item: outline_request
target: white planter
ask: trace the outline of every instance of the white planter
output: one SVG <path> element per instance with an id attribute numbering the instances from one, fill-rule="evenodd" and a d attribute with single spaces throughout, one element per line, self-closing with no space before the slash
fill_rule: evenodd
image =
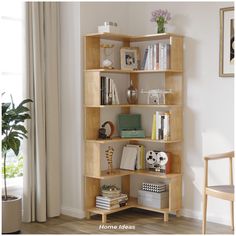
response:
<path id="1" fill-rule="evenodd" d="M 2 201 L 2 233 L 13 233 L 21 230 L 21 226 L 22 210 L 22 201 L 21 197 L 16 197 L 16 199 L 10 199 L 6 201 Z"/>

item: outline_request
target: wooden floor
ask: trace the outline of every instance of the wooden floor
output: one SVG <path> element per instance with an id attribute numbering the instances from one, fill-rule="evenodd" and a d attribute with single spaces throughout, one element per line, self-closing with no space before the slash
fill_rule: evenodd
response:
<path id="1" fill-rule="evenodd" d="M 137 209 L 130 209 L 108 216 L 108 224 L 101 224 L 101 216 L 96 215 L 91 217 L 91 221 L 85 219 L 81 220 L 63 215 L 59 217 L 50 219 L 45 223 L 23 223 L 21 233 L 24 234 L 201 234 L 201 221 L 183 217 L 177 218 L 174 216 L 169 216 L 169 222 L 165 223 L 163 221 L 163 214 L 156 213 Z M 212 223 L 207 223 L 207 233 L 212 234 L 233 234 L 229 226 Z M 118 229 L 98 229 L 103 226 L 110 227 L 117 227 Z M 119 229 L 126 226 L 132 229 Z"/>

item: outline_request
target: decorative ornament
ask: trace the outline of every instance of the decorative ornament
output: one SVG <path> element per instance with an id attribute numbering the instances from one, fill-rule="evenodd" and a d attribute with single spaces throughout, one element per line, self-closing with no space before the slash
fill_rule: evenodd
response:
<path id="1" fill-rule="evenodd" d="M 114 49 L 114 45 L 112 44 L 101 44 L 100 46 L 102 50 L 102 67 L 106 69 L 111 69 L 115 68 L 113 66 L 113 60 L 112 58 Z"/>
<path id="2" fill-rule="evenodd" d="M 107 163 L 108 161 L 108 170 L 107 174 L 112 174 L 112 159 L 114 151 L 114 147 L 113 149 L 110 145 L 108 148 L 109 149 L 105 151 L 106 155 Z"/>
<path id="3" fill-rule="evenodd" d="M 130 82 L 130 86 L 127 90 L 127 100 L 129 104 L 136 104 L 138 99 L 138 91 L 133 85 L 133 83 L 131 79 Z"/>

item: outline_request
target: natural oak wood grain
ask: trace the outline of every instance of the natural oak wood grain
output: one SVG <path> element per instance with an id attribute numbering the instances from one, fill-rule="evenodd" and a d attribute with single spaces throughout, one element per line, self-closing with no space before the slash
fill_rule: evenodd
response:
<path id="1" fill-rule="evenodd" d="M 101 174 L 100 152 L 100 147 L 98 143 L 86 143 L 85 146 L 85 175 L 88 176 L 100 176 Z"/>
<path id="2" fill-rule="evenodd" d="M 167 39 L 171 37 L 171 36 L 180 38 L 184 37 L 176 34 L 167 33 L 157 34 L 143 35 L 139 36 L 123 35 L 125 34 L 108 33 L 94 33 L 92 34 L 87 34 L 86 37 L 98 38 L 102 39 L 106 39 L 118 41 L 132 42 L 149 41 L 154 40 Z"/>
<path id="3" fill-rule="evenodd" d="M 171 69 L 161 70 L 127 70 L 121 69 L 123 70 L 119 69 L 115 68 L 116 69 L 108 69 L 99 68 L 95 69 L 89 69 L 84 71 L 87 72 L 94 72 L 111 73 L 131 74 L 135 74 L 152 73 L 179 73 L 184 72 L 181 70 L 175 70 Z"/>
<path id="4" fill-rule="evenodd" d="M 177 143 L 182 141 L 180 139 L 172 140 L 153 140 L 149 137 L 145 138 L 124 138 L 114 137 L 111 139 L 104 139 L 106 140 L 98 139 L 87 139 L 86 142 L 93 142 L 103 144 L 115 142 L 126 142 L 137 141 L 144 142 L 161 143 L 165 144 L 170 143 Z"/>
<path id="5" fill-rule="evenodd" d="M 100 90 L 100 73 L 98 72 L 85 72 L 85 78 L 84 83 L 85 87 L 84 91 L 85 95 L 85 106 L 99 106 L 100 104 L 101 99 Z"/>

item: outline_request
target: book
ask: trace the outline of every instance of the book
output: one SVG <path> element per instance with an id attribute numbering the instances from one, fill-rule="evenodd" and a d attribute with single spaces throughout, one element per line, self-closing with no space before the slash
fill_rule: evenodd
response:
<path id="1" fill-rule="evenodd" d="M 145 49 L 144 56 L 141 67 L 141 70 L 145 70 L 145 67 L 148 53 L 148 49 Z"/>
<path id="2" fill-rule="evenodd" d="M 118 197 L 108 197 L 100 196 L 96 196 L 96 200 L 98 200 L 106 202 L 110 202 L 124 199 L 128 198 L 127 194 L 120 194 L 120 196 Z"/>
<path id="3" fill-rule="evenodd" d="M 165 112 L 164 116 L 163 131 L 163 139 L 167 141 L 168 140 L 170 139 L 170 114 L 167 112 Z"/>
<path id="4" fill-rule="evenodd" d="M 115 205 L 110 207 L 109 206 L 105 206 L 100 204 L 96 204 L 96 207 L 99 208 L 107 210 L 110 210 L 120 208 L 120 205 L 118 204 Z"/>
<path id="5" fill-rule="evenodd" d="M 101 105 L 108 105 L 115 104 L 119 104 L 119 99 L 118 95 L 117 88 L 114 81 L 111 78 L 102 76 L 101 79 Z"/>
<path id="6" fill-rule="evenodd" d="M 122 155 L 120 166 L 120 169 L 135 170 L 136 161 L 137 157 L 137 149 L 136 147 L 132 147 L 124 146 L 123 150 Z"/>
<path id="7" fill-rule="evenodd" d="M 156 140 L 156 114 L 153 114 L 152 130 L 152 134 L 151 138 L 152 140 Z"/>
<path id="8" fill-rule="evenodd" d="M 137 170 L 146 168 L 145 167 L 144 152 L 144 147 L 143 145 L 139 145 L 129 144 L 126 146 L 131 147 L 137 148 L 137 154 L 135 168 Z"/>

